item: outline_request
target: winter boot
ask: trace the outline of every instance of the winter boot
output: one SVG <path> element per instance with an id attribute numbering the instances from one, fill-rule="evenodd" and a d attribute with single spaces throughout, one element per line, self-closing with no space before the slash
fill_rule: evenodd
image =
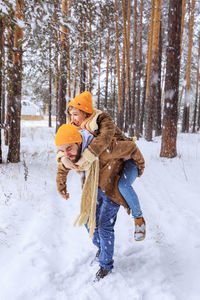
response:
<path id="1" fill-rule="evenodd" d="M 90 264 L 92 267 L 95 262 L 99 262 L 99 260 L 100 250 L 98 250 L 95 256 L 92 260 Z"/>
<path id="2" fill-rule="evenodd" d="M 103 267 L 99 267 L 101 268 L 97 271 L 96 276 L 94 282 L 96 282 L 100 280 L 101 279 L 102 279 L 106 276 L 111 273 L 111 270 L 109 271 L 103 268 Z"/>
<path id="3" fill-rule="evenodd" d="M 134 235 L 135 241 L 141 241 L 145 239 L 146 231 L 146 226 L 145 221 L 143 217 L 139 218 L 135 218 L 135 230 Z"/>

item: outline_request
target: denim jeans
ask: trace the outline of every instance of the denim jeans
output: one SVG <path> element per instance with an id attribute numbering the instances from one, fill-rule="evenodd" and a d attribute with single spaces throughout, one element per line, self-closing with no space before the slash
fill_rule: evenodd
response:
<path id="1" fill-rule="evenodd" d="M 100 188 L 98 188 L 98 194 L 96 210 L 96 226 L 93 238 L 93 242 L 95 246 L 97 246 L 100 251 L 99 261 L 99 265 L 105 269 L 109 271 L 113 268 L 113 264 L 114 262 L 113 258 L 114 250 L 114 227 L 116 220 L 118 211 L 120 207 L 119 205 L 110 199 L 104 194 Z"/>
<path id="2" fill-rule="evenodd" d="M 132 214 L 134 218 L 138 218 L 142 217 L 142 212 L 140 206 L 138 197 L 132 186 L 133 182 L 134 182 L 138 175 L 138 170 L 137 166 L 132 159 L 128 159 L 130 160 L 125 161 L 124 168 L 120 179 L 118 185 L 119 190 L 122 195 L 129 206 L 132 212 Z"/>

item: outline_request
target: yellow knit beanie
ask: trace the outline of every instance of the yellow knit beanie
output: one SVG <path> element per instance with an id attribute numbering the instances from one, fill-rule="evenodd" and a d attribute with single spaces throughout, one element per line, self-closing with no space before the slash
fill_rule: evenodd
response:
<path id="1" fill-rule="evenodd" d="M 64 125 L 60 126 L 56 134 L 55 138 L 55 142 L 56 146 L 59 146 L 65 144 L 77 143 L 81 143 L 82 141 L 82 137 L 80 133 L 76 127 L 74 125 L 70 124 L 62 124 Z"/>
<path id="2" fill-rule="evenodd" d="M 73 106 L 79 109 L 80 110 L 90 114 L 94 113 L 93 112 L 92 96 L 90 92 L 88 91 L 86 91 L 78 95 L 68 103 L 68 107 L 71 106 Z"/>

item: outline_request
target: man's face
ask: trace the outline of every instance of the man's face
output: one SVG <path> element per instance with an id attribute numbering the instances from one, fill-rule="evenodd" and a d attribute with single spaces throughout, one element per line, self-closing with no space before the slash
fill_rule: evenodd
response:
<path id="1" fill-rule="evenodd" d="M 80 158 L 81 154 L 81 143 L 74 143 L 70 144 L 65 144 L 58 146 L 58 149 L 64 152 L 65 157 L 72 161 L 73 163 L 77 162 Z"/>

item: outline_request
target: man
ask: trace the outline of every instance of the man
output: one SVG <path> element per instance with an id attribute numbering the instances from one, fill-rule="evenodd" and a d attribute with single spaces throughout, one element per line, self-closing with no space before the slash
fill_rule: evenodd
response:
<path id="1" fill-rule="evenodd" d="M 66 188 L 66 178 L 68 173 L 72 168 L 78 171 L 87 170 L 87 176 L 83 187 L 81 203 L 81 211 L 75 223 L 79 222 L 79 225 L 83 224 L 87 224 L 91 236 L 94 244 L 98 249 L 97 254 L 99 261 L 100 268 L 96 274 L 96 280 L 103 278 L 110 273 L 113 267 L 114 239 L 114 227 L 117 215 L 120 205 L 123 205 L 125 208 L 130 209 L 118 189 L 118 181 L 120 177 L 120 173 L 123 167 L 123 158 L 131 158 L 135 160 L 140 169 L 144 168 L 144 160 L 139 150 L 134 142 L 128 141 L 115 141 L 114 139 L 107 149 L 98 158 L 88 151 L 87 147 L 93 139 L 93 135 L 86 130 L 82 130 L 78 131 L 76 127 L 70 124 L 64 124 L 59 129 L 56 135 L 55 140 L 56 145 L 61 152 L 58 159 L 57 182 L 57 186 L 59 193 L 66 199 L 70 198 Z"/>

